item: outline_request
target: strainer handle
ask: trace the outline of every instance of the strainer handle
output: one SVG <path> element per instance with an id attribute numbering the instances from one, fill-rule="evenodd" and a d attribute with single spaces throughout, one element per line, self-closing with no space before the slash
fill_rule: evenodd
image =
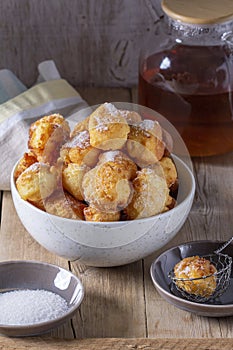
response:
<path id="1" fill-rule="evenodd" d="M 216 254 L 218 254 L 223 250 L 233 241 L 233 237 L 232 237 L 220 247 L 216 250 L 213 252 Z"/>

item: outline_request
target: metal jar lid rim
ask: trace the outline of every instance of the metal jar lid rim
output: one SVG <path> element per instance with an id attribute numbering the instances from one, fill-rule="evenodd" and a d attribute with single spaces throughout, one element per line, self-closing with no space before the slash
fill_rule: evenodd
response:
<path id="1" fill-rule="evenodd" d="M 165 13 L 170 17 L 185 23 L 196 24 L 214 24 L 221 23 L 233 20 L 233 1 L 231 0 L 182 0 L 162 0 L 162 8 Z"/>

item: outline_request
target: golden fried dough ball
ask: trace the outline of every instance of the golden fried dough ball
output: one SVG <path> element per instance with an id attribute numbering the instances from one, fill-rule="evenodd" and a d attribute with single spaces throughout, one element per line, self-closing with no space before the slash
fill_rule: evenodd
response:
<path id="1" fill-rule="evenodd" d="M 37 159 L 34 154 L 30 152 L 26 152 L 20 160 L 17 165 L 15 171 L 14 176 L 15 180 L 19 177 L 21 173 L 34 163 L 38 162 L 37 161 Z"/>
<path id="2" fill-rule="evenodd" d="M 108 162 L 113 168 L 118 168 L 119 173 L 123 174 L 123 177 L 130 180 L 134 179 L 136 177 L 137 167 L 135 163 L 125 154 L 118 150 L 114 150 L 116 151 L 109 151 L 102 153 L 99 157 L 99 161 L 96 165 L 100 165 Z"/>
<path id="3" fill-rule="evenodd" d="M 159 176 L 165 179 L 169 188 L 169 190 L 170 194 L 168 198 L 165 206 L 164 211 L 167 211 L 175 207 L 176 203 L 175 197 L 176 198 L 177 197 L 178 185 L 178 178 L 176 178 L 175 182 L 170 181 L 168 180 L 173 179 L 172 177 L 170 178 L 170 172 L 163 168 L 165 167 L 161 165 L 161 161 L 158 162 L 149 166 L 149 168 L 154 170 L 158 176 Z M 164 158 L 165 157 L 161 158 L 164 159 Z"/>
<path id="4" fill-rule="evenodd" d="M 129 126 L 126 120 L 122 115 L 120 111 L 111 103 L 105 103 L 100 106 L 90 115 L 89 126 L 90 138 L 90 142 L 92 146 L 103 150 L 112 150 L 121 149 L 124 145 L 127 139 L 127 136 L 130 130 Z"/>
<path id="5" fill-rule="evenodd" d="M 40 199 L 39 201 L 32 201 L 28 200 L 29 204 L 30 203 L 39 209 L 43 211 L 45 211 L 44 203 L 44 199 Z"/>
<path id="6" fill-rule="evenodd" d="M 130 127 L 130 133 L 128 134 L 128 138 L 126 146 L 129 156 L 133 158 L 140 167 L 144 167 L 157 162 L 163 157 L 164 151 L 164 144 L 162 140 L 162 130 L 158 122 L 150 120 L 145 120 L 140 123 L 132 125 Z"/>
<path id="7" fill-rule="evenodd" d="M 124 209 L 124 213 L 129 220 L 140 218 L 144 218 L 152 216 L 161 213 L 164 209 L 166 205 L 167 199 L 169 195 L 169 190 L 166 181 L 163 177 L 159 176 L 155 170 L 148 168 L 144 168 L 137 172 L 137 177 L 132 181 L 134 190 L 133 197 L 131 201 L 128 206 Z"/>
<path id="8" fill-rule="evenodd" d="M 173 198 L 177 198 L 179 186 L 179 179 L 177 178 L 175 182 L 175 183 L 170 186 L 170 194 L 171 194 Z"/>
<path id="9" fill-rule="evenodd" d="M 119 221 L 120 219 L 120 212 L 102 212 L 97 209 L 97 208 L 90 206 L 85 208 L 84 209 L 84 216 L 86 221 L 99 222 L 106 222 Z"/>
<path id="10" fill-rule="evenodd" d="M 172 159 L 173 158 L 167 157 L 163 157 L 159 162 L 162 167 L 164 171 L 165 176 L 167 183 L 167 184 L 169 188 L 177 181 L 177 176 L 178 178 L 176 167 Z"/>
<path id="11" fill-rule="evenodd" d="M 173 146 L 173 141 L 172 137 L 166 130 L 162 129 L 162 136 L 165 147 L 164 155 L 166 156 L 170 156 L 171 152 L 172 154 Z"/>
<path id="12" fill-rule="evenodd" d="M 83 177 L 86 172 L 90 170 L 90 168 L 84 164 L 81 165 L 73 163 L 69 163 L 66 167 L 64 167 L 62 174 L 62 181 L 64 189 L 68 191 L 71 194 L 77 199 L 81 201 L 85 198 L 83 198 L 82 189 L 82 183 Z"/>
<path id="13" fill-rule="evenodd" d="M 129 125 L 136 123 L 137 123 L 141 122 L 142 118 L 141 117 L 138 113 L 134 111 L 124 110 L 119 110 L 121 114 L 126 120 Z"/>
<path id="14" fill-rule="evenodd" d="M 148 132 L 154 136 L 162 140 L 162 138 L 163 132 L 161 127 L 158 121 L 147 119 L 145 119 L 139 123 L 139 127 L 145 131 L 146 132 Z"/>
<path id="15" fill-rule="evenodd" d="M 200 278 L 200 279 L 189 281 L 183 281 L 177 280 L 176 282 L 177 286 L 185 291 L 190 294 L 199 295 L 197 296 L 207 297 L 211 296 L 214 292 L 216 288 L 216 277 L 212 275 L 217 271 L 215 267 L 209 260 L 203 257 L 195 256 L 185 258 L 175 265 L 174 270 L 175 277 L 179 279 L 181 278 L 185 279 L 196 278 Z M 206 278 L 201 278 L 205 276 L 211 276 Z"/>
<path id="16" fill-rule="evenodd" d="M 132 192 L 132 187 L 130 182 L 127 177 L 128 177 L 128 171 L 125 171 L 123 164 L 122 168 L 119 164 L 112 162 L 107 162 L 102 164 L 95 167 L 85 174 L 83 180 L 82 185 L 84 196 L 85 201 L 91 205 L 102 211 L 112 212 L 120 210 L 128 205 Z"/>
<path id="17" fill-rule="evenodd" d="M 51 195 L 57 186 L 57 176 L 56 172 L 52 171 L 49 165 L 37 162 L 33 164 L 29 167 L 17 178 L 16 182 L 16 186 L 20 195 L 22 199 L 34 202 L 40 201 Z"/>
<path id="18" fill-rule="evenodd" d="M 87 132 L 89 129 L 89 121 L 90 117 L 88 117 L 83 120 L 77 123 L 74 127 L 71 133 L 71 138 L 72 138 L 79 133 L 86 130 Z"/>
<path id="19" fill-rule="evenodd" d="M 164 170 L 161 164 L 159 163 L 161 162 L 157 162 L 157 163 L 152 164 L 146 167 L 152 169 L 156 172 L 156 174 L 159 176 L 165 179 L 166 181 L 166 178 Z"/>
<path id="20" fill-rule="evenodd" d="M 48 198 L 45 200 L 44 204 L 46 212 L 50 213 L 51 214 L 66 218 L 80 220 L 84 220 L 83 210 L 87 206 L 81 202 L 80 202 L 73 197 L 68 193 L 65 190 L 64 192 L 61 190 L 57 190 Z"/>
<path id="21" fill-rule="evenodd" d="M 41 118 L 35 122 L 30 126 L 29 133 L 28 147 L 31 151 L 37 158 L 38 162 L 47 162 L 51 164 L 55 163 L 59 155 L 61 145 L 68 140 L 70 132 L 69 124 L 65 120 L 60 114 L 52 114 L 54 115 L 45 116 Z"/>
<path id="22" fill-rule="evenodd" d="M 63 159 L 65 163 L 71 163 L 69 162 L 80 164 L 85 164 L 88 166 L 92 167 L 97 163 L 98 159 L 98 157 L 101 151 L 91 146 L 90 141 L 90 136 L 88 131 L 84 129 L 84 131 L 78 133 L 68 142 L 63 145 L 61 149 L 60 154 L 61 158 Z"/>
<path id="23" fill-rule="evenodd" d="M 168 211 L 172 209 L 176 206 L 176 201 L 173 197 L 169 195 L 165 204 L 165 208 L 164 208 L 163 212 Z"/>

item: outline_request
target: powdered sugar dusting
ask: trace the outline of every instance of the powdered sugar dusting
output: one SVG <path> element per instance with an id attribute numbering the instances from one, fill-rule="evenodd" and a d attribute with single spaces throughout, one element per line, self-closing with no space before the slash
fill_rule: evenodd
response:
<path id="1" fill-rule="evenodd" d="M 111 103 L 106 103 L 108 102 L 104 103 L 104 106 L 107 111 L 108 112 L 112 115 L 116 115 L 116 117 L 119 113 L 119 110 Z"/>
<path id="2" fill-rule="evenodd" d="M 159 122 L 152 120 L 146 119 L 139 123 L 139 126 L 142 131 L 143 130 L 146 136 L 151 135 L 152 135 L 162 140 L 162 130 L 160 125 Z"/>
<path id="3" fill-rule="evenodd" d="M 104 108 L 104 112 L 101 112 L 104 114 L 98 115 L 99 114 L 94 114 L 93 117 L 97 125 L 95 127 L 96 130 L 100 132 L 103 132 L 108 130 L 109 128 L 109 124 L 116 123 L 122 123 L 121 114 L 119 111 L 113 104 L 109 103 L 105 103 L 103 104 Z"/>
<path id="4" fill-rule="evenodd" d="M 132 112 L 128 110 L 119 110 L 120 114 L 127 120 L 130 121 L 134 121 L 134 118 L 131 119 L 130 116 L 131 118 Z"/>
<path id="5" fill-rule="evenodd" d="M 152 169 L 150 168 L 144 168 L 140 171 L 143 172 L 145 174 L 149 174 L 147 175 L 152 174 L 158 175 L 154 173 L 156 172 Z"/>
<path id="6" fill-rule="evenodd" d="M 36 162 L 34 163 L 24 170 L 24 172 L 28 172 L 32 171 L 33 172 L 38 170 L 39 168 L 40 170 L 41 164 L 42 163 Z"/>
<path id="7" fill-rule="evenodd" d="M 66 148 L 73 148 L 77 147 L 83 149 L 84 149 L 90 146 L 90 139 L 89 132 L 86 130 L 84 130 L 76 135 L 68 142 L 63 146 Z"/>
<path id="8" fill-rule="evenodd" d="M 142 118 L 141 118 L 140 114 L 135 111 L 124 110 L 120 110 L 121 115 L 125 118 L 128 124 L 130 125 L 139 124 L 137 123 L 141 122 Z"/>
<path id="9" fill-rule="evenodd" d="M 101 155 L 101 162 L 102 160 L 102 159 L 106 162 L 110 161 L 114 161 L 117 156 L 121 156 L 121 152 L 117 150 L 113 151 L 105 152 L 105 153 Z"/>
<path id="10" fill-rule="evenodd" d="M 110 123 L 109 117 L 108 120 L 105 115 L 104 120 L 103 120 L 102 116 L 101 118 L 98 116 L 94 116 L 95 119 L 97 123 L 97 125 L 95 129 L 100 132 L 103 132 L 108 130 L 108 125 L 106 125 Z"/>
<path id="11" fill-rule="evenodd" d="M 144 130 L 146 131 L 150 131 L 154 129 L 155 125 L 156 122 L 148 119 L 143 120 L 140 124 L 140 127 Z"/>
<path id="12" fill-rule="evenodd" d="M 186 266 L 181 272 L 185 274 L 186 275 L 188 275 L 190 272 L 190 267 L 188 266 Z"/>
<path id="13" fill-rule="evenodd" d="M 130 113 L 130 111 L 128 110 L 118 110 L 123 117 L 127 118 Z"/>

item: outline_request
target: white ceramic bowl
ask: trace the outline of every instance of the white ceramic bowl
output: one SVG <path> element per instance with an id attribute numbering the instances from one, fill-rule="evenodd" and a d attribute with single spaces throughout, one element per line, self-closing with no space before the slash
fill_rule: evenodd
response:
<path id="1" fill-rule="evenodd" d="M 173 142 L 173 156 L 178 172 L 179 184 L 179 188 L 177 201 L 178 205 L 171 210 L 162 214 L 153 217 L 131 221 L 111 222 L 90 222 L 67 219 L 49 214 L 38 209 L 20 198 L 14 183 L 14 170 L 12 171 L 11 182 L 11 186 L 13 199 L 17 213 L 23 224 L 32 237 L 51 252 L 71 260 L 78 260 L 85 264 L 95 266 L 116 266 L 126 264 L 140 259 L 159 249 L 175 236 L 185 221 L 191 208 L 195 190 L 195 183 L 192 171 L 192 165 L 188 151 L 182 139 L 172 124 L 165 118 L 153 110 L 136 104 L 120 102 L 112 102 L 117 108 L 136 111 L 141 115 L 143 119 L 156 119 L 164 129 L 171 135 Z M 72 129 L 77 122 L 84 119 L 92 113 L 98 106 L 98 105 L 85 108 L 73 114 L 69 121 Z"/>
<path id="2" fill-rule="evenodd" d="M 12 171 L 11 180 L 11 187 L 14 204 L 19 217 L 24 226 L 33 238 L 50 251 L 69 260 L 78 260 L 83 263 L 88 265 L 101 267 L 108 266 L 118 266 L 136 261 L 148 255 L 164 246 L 167 242 L 173 238 L 183 225 L 190 211 L 194 196 L 195 188 L 195 182 L 193 174 L 189 167 L 184 161 L 174 155 L 173 157 L 177 168 L 179 181 L 179 188 L 177 201 L 178 205 L 169 211 L 149 218 L 130 221 L 113 222 L 105 223 L 97 222 L 99 223 L 73 220 L 52 215 L 40 210 L 29 203 L 21 199 L 15 185 L 14 178 L 14 170 Z"/>

